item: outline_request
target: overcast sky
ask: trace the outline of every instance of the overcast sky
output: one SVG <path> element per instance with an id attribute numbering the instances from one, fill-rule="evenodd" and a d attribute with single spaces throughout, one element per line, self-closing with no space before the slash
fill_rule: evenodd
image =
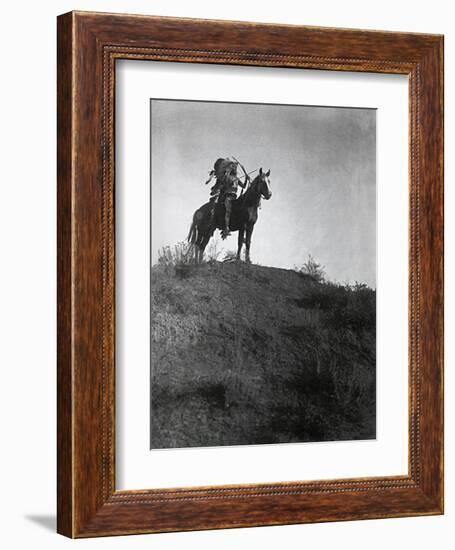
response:
<path id="1" fill-rule="evenodd" d="M 324 265 L 328 278 L 341 283 L 358 281 L 376 287 L 376 110 L 365 109 L 157 100 L 151 100 L 152 214 L 152 263 L 156 263 L 158 248 L 186 239 L 194 211 L 208 200 L 210 186 L 203 185 L 217 157 L 236 156 L 249 171 L 260 167 L 271 170 L 272 198 L 263 202 L 252 238 L 251 261 L 266 265 L 289 268 L 302 265 L 310 254 Z M 236 232 L 223 245 L 225 249 L 236 250 L 237 236 Z"/>

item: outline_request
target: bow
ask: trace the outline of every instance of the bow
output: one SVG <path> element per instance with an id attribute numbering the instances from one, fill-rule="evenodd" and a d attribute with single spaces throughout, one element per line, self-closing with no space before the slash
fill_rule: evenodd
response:
<path id="1" fill-rule="evenodd" d="M 250 178 L 249 175 L 246 170 L 244 166 L 233 156 L 232 157 L 234 161 L 235 161 L 238 166 L 240 166 L 244 174 L 245 178 L 245 182 L 250 182 Z"/>

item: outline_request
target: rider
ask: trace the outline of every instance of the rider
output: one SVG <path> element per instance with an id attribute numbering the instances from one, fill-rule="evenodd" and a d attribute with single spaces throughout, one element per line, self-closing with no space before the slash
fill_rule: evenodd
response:
<path id="1" fill-rule="evenodd" d="M 218 202 L 218 201 L 225 172 L 231 162 L 230 159 L 224 158 L 218 158 L 214 164 L 214 168 L 209 172 L 209 179 L 204 183 L 209 184 L 216 177 L 216 183 L 211 187 L 210 194 L 211 195 L 210 202 L 214 203 Z"/>
<path id="2" fill-rule="evenodd" d="M 245 188 L 248 182 L 249 178 L 245 170 L 245 182 L 242 182 L 237 175 L 237 169 L 238 161 L 232 161 L 228 159 L 219 158 L 215 163 L 214 168 L 210 173 L 210 179 L 205 183 L 209 183 L 216 175 L 216 183 L 211 189 L 211 199 L 214 203 L 214 208 L 216 202 L 224 204 L 225 208 L 225 227 L 222 232 L 223 239 L 230 235 L 229 227 L 232 208 L 232 203 L 237 197 L 238 186 Z"/>

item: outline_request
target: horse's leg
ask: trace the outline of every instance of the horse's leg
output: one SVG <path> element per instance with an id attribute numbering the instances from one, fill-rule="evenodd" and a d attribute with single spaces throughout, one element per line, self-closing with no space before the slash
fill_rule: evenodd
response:
<path id="1" fill-rule="evenodd" d="M 250 252 L 251 238 L 254 227 L 254 224 L 247 226 L 246 231 L 245 247 L 246 249 L 245 256 L 245 260 L 247 263 L 251 263 L 250 256 Z"/>
<path id="2" fill-rule="evenodd" d="M 193 217 L 193 222 L 189 232 L 188 239 L 194 248 L 194 262 L 198 264 L 202 263 L 205 249 L 213 233 L 214 215 L 214 207 L 210 208 L 210 212 L 207 208 L 202 207 L 196 211 Z"/>
<path id="3" fill-rule="evenodd" d="M 198 246 L 198 259 L 197 263 L 200 264 L 203 262 L 205 247 L 206 249 L 206 244 L 205 239 L 201 239 Z"/>
<path id="4" fill-rule="evenodd" d="M 189 262 L 192 263 L 196 263 L 197 249 L 197 245 L 195 242 L 191 242 L 190 245 L 190 251 Z"/>
<path id="5" fill-rule="evenodd" d="M 204 256 L 205 246 L 202 246 L 200 249 L 200 256 L 199 263 L 202 264 L 204 260 Z"/>
<path id="6" fill-rule="evenodd" d="M 196 245 L 196 262 L 197 264 L 201 264 L 203 262 L 204 252 L 207 245 L 211 237 L 210 232 L 206 231 L 205 232 L 201 231 L 200 230 L 198 237 L 198 239 Z"/>
<path id="7" fill-rule="evenodd" d="M 201 240 L 200 249 L 200 263 L 202 263 L 205 249 L 206 249 L 207 245 L 210 240 L 211 236 L 210 232 L 207 232 Z"/>
<path id="8" fill-rule="evenodd" d="M 240 261 L 241 259 L 241 252 L 244 242 L 244 236 L 245 232 L 244 228 L 240 228 L 238 232 L 238 241 L 237 260 Z"/>
<path id="9" fill-rule="evenodd" d="M 196 235 L 194 241 L 193 248 L 194 246 L 194 263 L 197 264 L 199 263 L 199 256 L 200 244 L 201 238 L 199 228 L 197 227 L 196 231 Z"/>

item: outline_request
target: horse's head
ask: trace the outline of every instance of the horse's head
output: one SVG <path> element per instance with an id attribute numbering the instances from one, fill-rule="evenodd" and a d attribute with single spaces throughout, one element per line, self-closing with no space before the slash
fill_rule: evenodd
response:
<path id="1" fill-rule="evenodd" d="M 259 174 L 256 179 L 259 181 L 257 183 L 258 187 L 258 191 L 265 200 L 269 200 L 271 198 L 272 194 L 270 187 L 270 168 L 267 172 L 263 172 L 262 167 L 260 167 Z"/>

